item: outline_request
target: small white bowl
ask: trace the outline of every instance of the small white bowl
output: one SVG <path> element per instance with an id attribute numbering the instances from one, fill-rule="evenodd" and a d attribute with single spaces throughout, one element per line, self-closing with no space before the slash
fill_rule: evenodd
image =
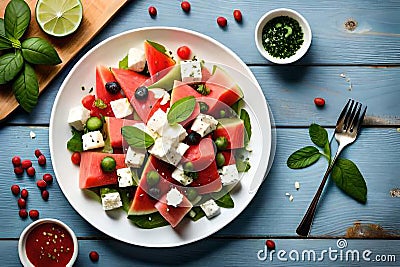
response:
<path id="1" fill-rule="evenodd" d="M 33 222 L 26 227 L 21 234 L 19 240 L 18 245 L 19 257 L 21 262 L 24 267 L 34 267 L 34 266 L 30 261 L 27 256 L 26 249 L 26 241 L 28 236 L 34 228 L 42 224 L 47 223 L 53 223 L 58 225 L 65 229 L 71 236 L 73 241 L 74 250 L 72 256 L 70 260 L 66 266 L 68 267 L 73 266 L 73 265 L 77 258 L 78 254 L 78 241 L 76 236 L 74 232 L 64 223 L 59 220 L 50 218 L 44 218 Z"/>
<path id="2" fill-rule="evenodd" d="M 311 44 L 312 36 L 311 29 L 306 19 L 302 15 L 297 12 L 293 10 L 284 8 L 272 10 L 263 15 L 258 22 L 255 29 L 255 42 L 258 50 L 265 58 L 274 63 L 281 64 L 287 64 L 292 63 L 296 61 L 302 57 L 308 50 Z M 263 29 L 267 22 L 274 18 L 281 16 L 287 16 L 292 18 L 296 20 L 300 25 L 303 31 L 304 36 L 303 37 L 304 41 L 300 48 L 296 52 L 295 54 L 287 58 L 277 58 L 270 55 L 264 48 L 262 42 L 262 33 Z"/>

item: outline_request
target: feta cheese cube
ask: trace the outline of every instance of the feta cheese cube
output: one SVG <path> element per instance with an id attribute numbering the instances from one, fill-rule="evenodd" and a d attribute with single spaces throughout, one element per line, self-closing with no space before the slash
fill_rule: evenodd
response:
<path id="1" fill-rule="evenodd" d="M 127 98 L 122 98 L 110 102 L 111 107 L 116 118 L 124 118 L 132 114 L 133 112 L 133 108 Z"/>
<path id="2" fill-rule="evenodd" d="M 82 106 L 78 106 L 73 108 L 69 111 L 68 120 L 69 125 L 75 128 L 76 130 L 81 131 L 84 129 L 84 125 L 90 116 L 90 111 Z"/>
<path id="3" fill-rule="evenodd" d="M 162 88 L 155 88 L 150 90 L 154 93 L 156 99 L 158 99 L 162 98 L 160 105 L 165 105 L 170 99 L 170 95 L 167 91 Z"/>
<path id="4" fill-rule="evenodd" d="M 83 149 L 84 150 L 94 149 L 97 148 L 104 147 L 105 143 L 104 142 L 102 133 L 99 131 L 92 131 L 82 135 Z"/>
<path id="5" fill-rule="evenodd" d="M 110 210 L 118 208 L 122 206 L 122 202 L 120 196 L 121 195 L 117 192 L 112 192 L 102 195 L 102 205 L 104 210 Z"/>
<path id="6" fill-rule="evenodd" d="M 144 161 L 146 154 L 146 150 L 144 149 L 133 148 L 129 146 L 125 157 L 125 162 L 126 166 L 134 168 L 140 168 L 142 165 Z"/>
<path id="7" fill-rule="evenodd" d="M 215 130 L 217 126 L 218 122 L 215 118 L 209 115 L 204 114 L 200 113 L 195 120 L 192 125 L 191 130 L 192 130 L 198 133 L 203 137 L 208 134 Z"/>
<path id="8" fill-rule="evenodd" d="M 172 149 L 173 145 L 172 142 L 167 141 L 169 140 L 163 140 L 163 138 L 156 138 L 154 143 L 150 149 L 147 151 L 151 154 L 161 159 L 162 158 L 169 154 Z"/>
<path id="9" fill-rule="evenodd" d="M 171 142 L 171 140 L 160 137 L 155 139 L 155 143 L 153 145 L 148 151 L 149 153 L 153 155 L 159 159 L 164 161 L 175 166 L 177 166 L 181 159 L 184 154 L 189 147 L 187 144 L 181 143 L 177 143 Z"/>
<path id="10" fill-rule="evenodd" d="M 220 208 L 213 199 L 211 199 L 201 204 L 200 205 L 201 209 L 203 210 L 206 215 L 208 219 L 212 218 L 220 214 Z"/>
<path id="11" fill-rule="evenodd" d="M 185 83 L 199 82 L 202 80 L 202 76 L 201 67 L 200 61 L 193 61 L 187 60 L 189 61 L 185 61 L 181 62 L 181 74 L 182 82 Z"/>
<path id="12" fill-rule="evenodd" d="M 119 187 L 126 187 L 131 186 L 134 184 L 133 181 L 131 169 L 128 167 L 129 168 L 125 168 L 117 169 L 117 175 L 118 179 Z"/>
<path id="13" fill-rule="evenodd" d="M 189 147 L 190 146 L 184 143 L 179 143 L 176 149 L 177 153 L 181 156 L 183 156 L 188 149 Z"/>
<path id="14" fill-rule="evenodd" d="M 184 140 L 187 135 L 187 133 L 185 129 L 182 125 L 178 124 L 171 125 L 167 124 L 161 129 L 161 135 L 163 139 L 168 139 L 172 141 L 173 142 L 179 142 Z"/>
<path id="15" fill-rule="evenodd" d="M 221 170 L 219 170 L 221 181 L 224 186 L 229 185 L 235 184 L 240 181 L 239 176 L 239 174 L 235 164 L 230 165 L 224 166 L 223 166 Z"/>
<path id="16" fill-rule="evenodd" d="M 162 133 L 162 130 L 164 126 L 168 125 L 167 115 L 163 110 L 159 109 L 158 109 L 147 122 L 147 127 L 152 131 L 160 135 L 161 137 Z"/>
<path id="17" fill-rule="evenodd" d="M 193 182 L 193 179 L 185 174 L 182 165 L 178 165 L 176 169 L 172 172 L 172 178 L 179 182 L 180 183 L 184 186 L 186 186 Z"/>
<path id="18" fill-rule="evenodd" d="M 137 72 L 142 72 L 144 69 L 145 68 L 146 60 L 144 51 L 141 50 L 136 48 L 130 48 L 128 52 L 128 69 Z"/>
<path id="19" fill-rule="evenodd" d="M 174 187 L 167 193 L 166 198 L 167 205 L 173 206 L 176 207 L 181 203 L 183 199 L 183 195 Z"/>

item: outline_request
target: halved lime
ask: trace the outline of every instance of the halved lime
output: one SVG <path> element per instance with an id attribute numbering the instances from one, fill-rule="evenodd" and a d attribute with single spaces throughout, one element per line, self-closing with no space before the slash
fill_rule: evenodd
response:
<path id="1" fill-rule="evenodd" d="M 36 7 L 36 19 L 41 29 L 48 34 L 53 36 L 60 37 L 68 35 L 76 31 L 80 24 L 82 20 L 83 14 L 83 10 L 82 3 L 78 0 L 38 0 Z"/>

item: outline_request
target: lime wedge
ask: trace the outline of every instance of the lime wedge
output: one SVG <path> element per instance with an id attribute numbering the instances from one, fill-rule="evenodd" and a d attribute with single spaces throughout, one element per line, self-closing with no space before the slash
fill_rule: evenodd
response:
<path id="1" fill-rule="evenodd" d="M 60 37 L 68 35 L 76 31 L 80 24 L 82 20 L 83 14 L 83 8 L 82 3 L 78 0 L 39 0 L 36 5 L 36 19 L 41 29 L 48 34 L 53 36 Z"/>

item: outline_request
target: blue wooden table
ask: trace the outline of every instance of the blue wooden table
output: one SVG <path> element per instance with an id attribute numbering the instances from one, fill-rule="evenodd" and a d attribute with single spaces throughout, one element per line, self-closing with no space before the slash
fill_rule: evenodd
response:
<path id="1" fill-rule="evenodd" d="M 298 266 L 352 265 L 357 266 L 396 266 L 400 260 L 400 199 L 390 195 L 390 189 L 400 187 L 399 163 L 400 159 L 400 46 L 400 1 L 327 1 L 249 1 L 208 1 L 192 0 L 191 14 L 183 14 L 178 1 L 130 1 L 50 85 L 41 96 L 38 105 L 32 113 L 28 114 L 19 109 L 0 125 L 0 266 L 20 266 L 17 249 L 19 234 L 32 221 L 19 219 L 16 198 L 10 193 L 10 186 L 15 183 L 31 191 L 28 208 L 35 207 L 40 211 L 40 217 L 58 218 L 68 224 L 77 234 L 79 241 L 79 255 L 75 266 L 158 266 L 174 264 L 193 266 L 263 266 L 267 265 Z M 48 132 L 50 113 L 58 89 L 74 63 L 92 47 L 106 38 L 126 30 L 145 26 L 179 26 L 209 35 L 233 50 L 250 68 L 255 75 L 271 108 L 276 123 L 277 145 L 273 166 L 266 180 L 249 206 L 237 219 L 209 238 L 179 248 L 155 249 L 133 246 L 112 239 L 95 229 L 76 213 L 67 201 L 56 182 L 50 188 L 50 200 L 44 203 L 33 181 L 46 172 L 53 173 L 49 151 Z M 327 127 L 331 136 L 339 112 L 348 98 L 354 98 L 369 106 L 364 128 L 356 143 L 344 151 L 344 156 L 353 160 L 362 172 L 368 187 L 368 202 L 363 206 L 344 194 L 330 181 L 326 187 L 315 218 L 310 238 L 298 238 L 295 231 L 319 184 L 327 163 L 321 160 L 313 167 L 301 170 L 291 170 L 286 165 L 287 158 L 295 150 L 309 144 L 308 127 L 313 121 Z M 297 63 L 286 66 L 273 65 L 259 54 L 253 40 L 253 32 L 258 19 L 267 11 L 280 7 L 295 9 L 308 19 L 313 32 L 312 45 L 307 55 Z M 23 158 L 33 159 L 37 147 L 49 158 L 45 168 L 37 168 L 38 174 L 35 179 L 25 176 L 18 178 L 14 175 L 11 160 L 12 155 L 19 155 Z M 347 239 L 338 241 L 355 222 L 381 225 L 386 235 L 370 239 Z M 266 258 L 264 245 L 267 238 L 276 242 L 276 253 Z M 243 14 L 243 24 L 233 21 L 232 11 L 239 8 Z M 223 30 L 215 23 L 218 16 L 226 16 L 229 26 Z M 314 97 L 324 97 L 327 103 L 321 110 L 313 104 Z M 151 4 L 158 8 L 157 18 L 150 18 L 146 10 Z M 97 264 L 90 261 L 88 255 L 93 249 L 101 255 Z M 350 19 L 357 21 L 354 31 L 347 30 L 344 25 Z M 301 183 L 299 191 L 294 188 L 295 180 Z M 289 202 L 286 191 L 294 196 L 293 202 Z M 360 259 L 350 257 L 359 252 Z M 313 258 L 311 251 L 316 251 L 317 258 Z M 31 130 L 37 135 L 31 140 Z"/>

